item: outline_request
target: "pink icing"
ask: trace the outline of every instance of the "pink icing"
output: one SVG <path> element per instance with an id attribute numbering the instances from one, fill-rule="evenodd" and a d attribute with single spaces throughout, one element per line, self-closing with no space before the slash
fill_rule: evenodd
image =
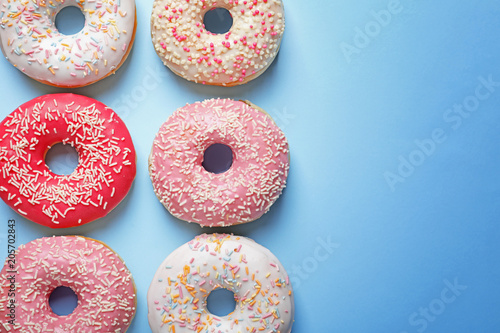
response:
<path id="1" fill-rule="evenodd" d="M 67 93 L 41 96 L 22 105 L 3 120 L 0 124 L 0 197 L 15 211 L 36 223 L 53 228 L 65 228 L 84 224 L 104 216 L 121 202 L 129 191 L 136 173 L 136 154 L 130 135 L 123 121 L 110 109 L 103 104 L 91 98 Z M 62 176 L 52 173 L 45 163 L 45 155 L 49 147 L 59 142 L 70 144 L 75 147 L 79 155 L 79 165 L 71 175 Z"/>
<path id="2" fill-rule="evenodd" d="M 226 99 L 214 99 L 187 105 L 177 110 L 173 114 L 161 127 L 154 141 L 149 160 L 149 169 L 155 192 L 162 203 L 173 215 L 182 220 L 198 223 L 203 226 L 225 226 L 253 221 L 266 213 L 279 196 L 285 186 L 289 168 L 288 143 L 284 134 L 267 114 L 248 103 Z M 233 163 L 230 169 L 224 173 L 216 174 L 207 171 L 202 167 L 203 155 L 208 147 L 216 143 L 221 143 L 231 147 L 233 154 Z"/>
<path id="3" fill-rule="evenodd" d="M 93 239 L 73 236 L 62 236 L 37 239 L 25 245 L 21 245 L 16 252 L 14 268 L 10 267 L 11 262 L 7 261 L 0 274 L 0 328 L 15 332 L 125 332 L 133 319 L 136 309 L 136 294 L 132 275 L 118 255 L 105 245 Z M 52 312 L 48 300 L 52 291 L 59 286 L 70 287 L 78 297 L 78 306 L 69 316 L 59 316 Z M 10 302 L 9 291 L 11 280 L 15 280 L 15 321 L 13 325 L 7 321 L 11 320 L 7 306 Z"/>

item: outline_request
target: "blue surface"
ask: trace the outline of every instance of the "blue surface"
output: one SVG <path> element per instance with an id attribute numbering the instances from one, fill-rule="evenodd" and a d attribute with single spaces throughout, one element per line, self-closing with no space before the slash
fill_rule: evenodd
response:
<path id="1" fill-rule="evenodd" d="M 199 233 L 213 231 L 173 219 L 155 197 L 148 175 L 147 158 L 157 129 L 178 106 L 216 96 L 250 100 L 270 112 L 287 135 L 291 149 L 291 169 L 287 189 L 269 213 L 256 222 L 222 230 L 248 236 L 270 249 L 287 268 L 295 288 L 296 314 L 293 332 L 430 332 L 500 332 L 500 224 L 500 46 L 500 8 L 497 1 L 415 0 L 380 0 L 320 1 L 285 0 L 287 29 L 278 59 L 263 76 L 246 85 L 233 88 L 208 87 L 187 82 L 171 73 L 157 58 L 150 39 L 149 22 L 152 0 L 137 0 L 138 30 L 132 54 L 117 74 L 91 86 L 71 91 L 93 97 L 114 108 L 128 125 L 138 153 L 138 174 L 128 197 L 106 218 L 71 230 L 50 230 L 25 220 L 0 201 L 0 251 L 5 251 L 7 219 L 16 218 L 18 245 L 47 235 L 80 234 L 106 242 L 124 258 L 138 286 L 138 311 L 129 333 L 150 332 L 147 320 L 146 292 L 155 270 L 169 253 Z M 41 94 L 68 91 L 39 84 L 18 72 L 6 61 L 0 61 L 2 103 L 0 113 L 2 118 L 23 103 Z"/>

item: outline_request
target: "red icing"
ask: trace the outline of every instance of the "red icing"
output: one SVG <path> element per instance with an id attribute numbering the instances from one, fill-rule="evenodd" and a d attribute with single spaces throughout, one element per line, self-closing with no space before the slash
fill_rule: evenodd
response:
<path id="1" fill-rule="evenodd" d="M 0 124 L 0 197 L 14 210 L 34 222 L 53 228 L 63 228 L 72 227 L 87 223 L 102 217 L 119 204 L 129 191 L 136 173 L 136 155 L 130 135 L 125 125 L 115 112 L 96 100 L 83 96 L 66 93 L 40 96 L 22 105 L 3 120 Z M 79 165 L 71 175 L 57 175 L 51 172 L 45 163 L 45 155 L 49 148 L 60 141 L 75 147 L 79 155 Z"/>

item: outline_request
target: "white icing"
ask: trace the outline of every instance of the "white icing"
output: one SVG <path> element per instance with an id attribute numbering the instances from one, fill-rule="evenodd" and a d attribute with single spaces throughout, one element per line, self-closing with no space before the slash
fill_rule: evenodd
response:
<path id="1" fill-rule="evenodd" d="M 49 84 L 64 87 L 77 87 L 87 85 L 103 78 L 117 69 L 128 52 L 133 42 L 136 15 L 134 0 L 0 0 L 0 41 L 2 50 L 6 58 L 17 68 L 34 79 Z M 72 35 L 62 35 L 55 26 L 55 18 L 59 11 L 68 6 L 75 6 L 81 9 L 85 17 L 85 25 L 81 31 Z"/>
<path id="2" fill-rule="evenodd" d="M 179 0 L 155 0 L 151 18 L 152 40 L 157 53 L 167 67 L 179 76 L 192 81 L 214 85 L 230 86 L 245 83 L 257 77 L 267 69 L 277 55 L 285 27 L 284 10 L 282 0 L 202 0 L 193 1 Z M 214 34 L 206 30 L 203 25 L 204 13 L 213 8 L 224 8 L 229 11 L 233 19 L 233 25 L 227 34 Z"/>
<path id="3" fill-rule="evenodd" d="M 172 332 L 181 333 L 204 332 L 272 332 L 291 333 L 294 315 L 294 302 L 292 289 L 286 271 L 276 257 L 267 249 L 248 238 L 221 234 L 203 234 L 172 252 L 159 267 L 150 286 L 147 298 L 149 323 L 153 333 L 163 333 Z M 206 300 L 211 291 L 218 288 L 225 288 L 234 292 L 237 303 L 235 311 L 224 317 L 213 315 L 206 309 Z"/>

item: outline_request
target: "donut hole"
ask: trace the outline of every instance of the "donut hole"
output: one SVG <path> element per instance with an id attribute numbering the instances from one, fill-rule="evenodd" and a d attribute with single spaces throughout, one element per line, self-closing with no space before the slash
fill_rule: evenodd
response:
<path id="1" fill-rule="evenodd" d="M 228 32 L 231 28 L 233 24 L 233 18 L 231 14 L 227 9 L 223 8 L 214 8 L 205 13 L 203 22 L 206 30 L 212 33 L 217 34 L 223 34 Z"/>
<path id="2" fill-rule="evenodd" d="M 231 168 L 233 161 L 233 153 L 230 147 L 223 144 L 217 143 L 211 145 L 205 150 L 202 165 L 206 171 L 216 174 L 224 173 Z"/>
<path id="3" fill-rule="evenodd" d="M 72 35 L 77 33 L 81 31 L 85 24 L 85 17 L 80 8 L 73 6 L 67 6 L 69 7 L 62 8 L 57 14 L 55 18 L 55 25 L 57 29 L 61 34 L 66 35 Z"/>
<path id="4" fill-rule="evenodd" d="M 79 161 L 78 153 L 75 148 L 68 144 L 58 143 L 51 146 L 47 152 L 45 158 L 45 162 L 50 171 L 58 175 L 69 175 L 73 173 L 78 165 Z"/>
<path id="5" fill-rule="evenodd" d="M 207 298 L 207 310 L 212 314 L 217 316 L 222 317 L 226 316 L 233 312 L 236 308 L 236 297 L 234 293 L 230 290 L 223 288 L 219 288 L 210 292 Z"/>
<path id="6" fill-rule="evenodd" d="M 74 291 L 69 287 L 63 286 L 59 286 L 53 290 L 49 297 L 49 304 L 51 309 L 53 313 L 59 316 L 66 316 L 74 312 L 74 311 L 78 305 L 78 297 Z"/>

